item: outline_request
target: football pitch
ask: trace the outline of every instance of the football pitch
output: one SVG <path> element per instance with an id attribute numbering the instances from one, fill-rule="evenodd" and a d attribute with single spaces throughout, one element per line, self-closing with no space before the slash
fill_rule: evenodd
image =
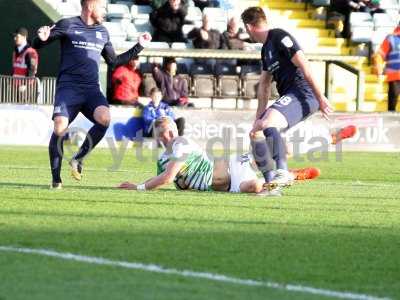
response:
<path id="1" fill-rule="evenodd" d="M 64 190 L 49 190 L 50 176 L 46 147 L 1 147 L 0 149 L 0 299 L 230 299 L 400 299 L 400 155 L 396 153 L 344 153 L 341 161 L 336 161 L 334 155 L 320 162 L 290 161 L 290 167 L 317 166 L 323 174 L 317 180 L 298 183 L 284 191 L 284 196 L 273 198 L 224 193 L 176 191 L 172 185 L 162 190 L 143 192 L 117 190 L 113 187 L 125 180 L 140 182 L 155 174 L 156 167 L 148 152 L 146 162 L 136 160 L 133 149 L 128 150 L 119 168 L 112 171 L 113 157 L 108 149 L 96 149 L 86 161 L 83 180 L 79 183 L 70 178 L 68 166 L 64 160 L 63 170 Z"/>

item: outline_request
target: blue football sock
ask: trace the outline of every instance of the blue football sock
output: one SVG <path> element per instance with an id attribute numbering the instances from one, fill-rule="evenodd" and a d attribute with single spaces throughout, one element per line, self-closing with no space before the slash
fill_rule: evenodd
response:
<path id="1" fill-rule="evenodd" d="M 101 140 L 105 135 L 108 128 L 108 126 L 104 126 L 100 124 L 96 123 L 89 131 L 85 139 L 78 152 L 74 157 L 75 160 L 81 161 Z"/>
<path id="2" fill-rule="evenodd" d="M 255 161 L 259 170 L 263 175 L 265 180 L 265 182 L 270 182 L 272 180 L 274 173 L 274 163 L 271 156 L 271 153 L 268 147 L 266 140 L 262 138 L 262 139 L 255 140 L 251 141 L 252 151 Z"/>
<path id="3" fill-rule="evenodd" d="M 272 157 L 276 164 L 276 169 L 281 169 L 288 170 L 287 160 L 286 155 L 286 148 L 284 142 L 280 133 L 277 128 L 273 127 L 269 127 L 271 128 L 267 128 L 263 131 L 267 141 L 267 144 L 271 147 L 269 148 L 272 154 Z"/>
<path id="4" fill-rule="evenodd" d="M 52 176 L 52 180 L 54 183 L 58 183 L 62 182 L 61 177 L 61 170 L 63 154 L 63 149 L 64 137 L 62 136 L 58 136 L 54 133 L 53 133 L 50 139 L 49 146 L 49 154 L 50 164 Z"/>

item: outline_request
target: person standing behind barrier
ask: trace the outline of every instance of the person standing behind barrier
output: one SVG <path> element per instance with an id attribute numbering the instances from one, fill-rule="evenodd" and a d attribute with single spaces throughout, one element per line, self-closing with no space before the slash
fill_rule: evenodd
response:
<path id="1" fill-rule="evenodd" d="M 400 25 L 398 25 L 394 32 L 386 37 L 382 43 L 377 53 L 373 57 L 375 72 L 378 76 L 384 73 L 389 84 L 388 97 L 388 111 L 395 111 L 398 100 L 400 93 Z"/>
<path id="2" fill-rule="evenodd" d="M 37 51 L 30 46 L 28 42 L 28 30 L 23 27 L 19 27 L 12 36 L 14 36 L 15 48 L 12 59 L 13 68 L 12 75 L 15 77 L 33 77 L 37 74 L 38 63 L 39 57 Z"/>

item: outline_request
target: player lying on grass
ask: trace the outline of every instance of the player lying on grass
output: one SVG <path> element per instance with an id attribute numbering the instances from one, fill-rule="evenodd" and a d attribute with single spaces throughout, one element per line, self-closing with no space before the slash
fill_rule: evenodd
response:
<path id="1" fill-rule="evenodd" d="M 169 117 L 163 117 L 156 120 L 155 125 L 155 135 L 158 141 L 164 145 L 166 149 L 157 162 L 157 171 L 158 175 L 148 180 L 141 184 L 136 184 L 129 182 L 125 182 L 119 185 L 119 188 L 125 189 L 142 190 L 150 190 L 155 189 L 167 184 L 174 183 L 177 189 L 190 189 L 202 191 L 217 191 L 251 193 L 260 193 L 264 188 L 264 181 L 257 178 L 257 176 L 252 167 L 251 160 L 248 155 L 234 156 L 230 157 L 229 161 L 218 159 L 213 161 L 209 159 L 204 151 L 196 144 L 192 141 L 183 137 L 179 137 L 176 125 Z M 314 178 L 319 175 L 319 170 L 314 168 L 297 170 L 296 175 L 298 179 Z"/>

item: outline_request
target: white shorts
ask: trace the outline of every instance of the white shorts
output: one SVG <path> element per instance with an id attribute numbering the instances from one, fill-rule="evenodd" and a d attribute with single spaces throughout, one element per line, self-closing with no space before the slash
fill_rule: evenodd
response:
<path id="1" fill-rule="evenodd" d="M 240 193 L 240 184 L 245 181 L 256 180 L 257 176 L 251 165 L 251 160 L 248 154 L 245 154 L 240 156 L 236 155 L 231 155 L 229 162 L 229 167 L 230 177 L 231 183 L 229 192 L 236 193 Z"/>

